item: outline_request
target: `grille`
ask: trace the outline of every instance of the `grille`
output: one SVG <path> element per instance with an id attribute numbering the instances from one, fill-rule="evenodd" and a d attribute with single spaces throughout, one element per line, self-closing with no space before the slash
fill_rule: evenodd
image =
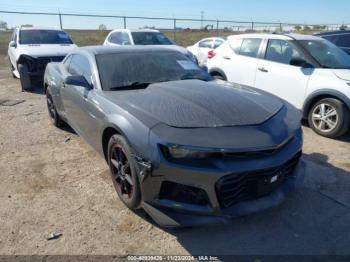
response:
<path id="1" fill-rule="evenodd" d="M 36 64 L 38 72 L 39 71 L 44 71 L 46 67 L 46 65 L 50 62 L 59 62 L 63 60 L 64 58 L 64 56 L 56 56 L 52 57 L 43 57 L 37 58 Z"/>
<path id="2" fill-rule="evenodd" d="M 300 152 L 284 164 L 278 167 L 250 172 L 242 173 L 235 173 L 222 177 L 216 184 L 216 190 L 219 201 L 222 207 L 228 207 L 236 203 L 243 201 L 256 199 L 272 192 L 283 182 L 285 178 L 292 176 L 300 158 L 302 153 Z"/>

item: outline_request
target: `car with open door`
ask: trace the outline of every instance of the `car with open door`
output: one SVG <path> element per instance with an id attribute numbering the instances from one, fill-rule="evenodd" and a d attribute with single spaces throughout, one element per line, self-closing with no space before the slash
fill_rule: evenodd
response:
<path id="1" fill-rule="evenodd" d="M 350 117 L 350 56 L 344 51 L 330 42 L 320 37 L 294 34 L 244 34 L 228 37 L 228 41 L 217 49 L 207 64 L 210 74 L 216 78 L 251 86 L 278 96 L 292 104 L 303 112 L 303 118 L 308 120 L 309 124 L 315 132 L 323 136 L 332 138 L 340 136 L 349 131 Z"/>

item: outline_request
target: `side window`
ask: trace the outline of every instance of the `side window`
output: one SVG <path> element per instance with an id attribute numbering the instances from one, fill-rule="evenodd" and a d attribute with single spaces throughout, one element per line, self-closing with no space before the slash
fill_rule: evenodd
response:
<path id="1" fill-rule="evenodd" d="M 345 34 L 347 35 L 343 35 L 339 36 L 338 40 L 336 42 L 337 45 L 341 47 L 350 47 L 350 34 Z"/>
<path id="2" fill-rule="evenodd" d="M 268 43 L 265 56 L 265 59 L 271 61 L 286 64 L 290 64 L 290 61 L 295 58 L 305 59 L 303 55 L 288 41 L 282 40 L 269 40 Z"/>
<path id="3" fill-rule="evenodd" d="M 240 48 L 239 54 L 245 56 L 256 58 L 258 54 L 259 48 L 262 41 L 262 39 L 255 39 L 251 38 L 253 39 L 243 39 L 242 44 Z"/>
<path id="4" fill-rule="evenodd" d="M 220 40 L 215 40 L 213 48 L 215 49 L 221 45 L 224 41 Z"/>
<path id="5" fill-rule="evenodd" d="M 235 39 L 230 41 L 230 46 L 235 53 L 238 54 L 239 54 L 242 43 L 242 39 Z"/>
<path id="6" fill-rule="evenodd" d="M 204 40 L 200 42 L 199 42 L 198 46 L 201 48 L 212 48 L 212 46 L 213 40 Z"/>
<path id="7" fill-rule="evenodd" d="M 124 32 L 114 32 L 116 33 L 112 33 L 108 39 L 109 42 L 120 45 L 129 45 L 131 44 L 130 39 L 128 34 Z"/>
<path id="8" fill-rule="evenodd" d="M 73 55 L 73 57 L 71 59 L 68 72 L 72 75 L 80 75 L 84 76 L 87 81 L 91 84 L 92 84 L 91 79 L 92 74 L 90 64 L 87 58 L 81 55 Z"/>

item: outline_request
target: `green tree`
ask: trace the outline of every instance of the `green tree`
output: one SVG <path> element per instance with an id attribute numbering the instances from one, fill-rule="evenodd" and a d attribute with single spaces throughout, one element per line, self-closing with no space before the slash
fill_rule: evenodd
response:
<path id="1" fill-rule="evenodd" d="M 98 28 L 100 30 L 107 30 L 107 29 L 106 25 L 102 24 L 100 24 Z"/>
<path id="2" fill-rule="evenodd" d="M 294 26 L 294 30 L 299 31 L 303 28 L 299 25 L 295 25 L 297 26 Z"/>

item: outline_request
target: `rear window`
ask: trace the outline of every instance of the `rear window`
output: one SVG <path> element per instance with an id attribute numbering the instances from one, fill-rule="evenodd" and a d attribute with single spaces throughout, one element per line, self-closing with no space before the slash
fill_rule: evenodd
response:
<path id="1" fill-rule="evenodd" d="M 162 33 L 158 32 L 131 32 L 133 39 L 135 45 L 170 45 L 174 44 Z"/>
<path id="2" fill-rule="evenodd" d="M 19 43 L 22 44 L 73 44 L 73 41 L 72 41 L 67 33 L 63 31 L 59 30 L 21 30 L 20 32 L 19 39 Z"/>

